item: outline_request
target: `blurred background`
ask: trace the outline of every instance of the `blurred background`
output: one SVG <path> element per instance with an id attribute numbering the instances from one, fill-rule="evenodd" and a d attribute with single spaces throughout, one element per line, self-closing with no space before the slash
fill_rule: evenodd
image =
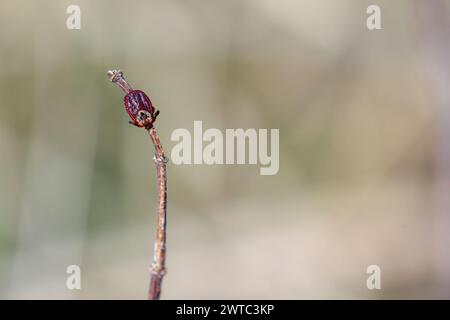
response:
<path id="1" fill-rule="evenodd" d="M 448 34 L 450 27 L 450 1 L 390 1 L 332 0 L 130 1 L 12 1 L 0 0 L 0 299 L 145 299 L 149 278 L 147 269 L 152 259 L 156 217 L 156 181 L 152 145 L 144 131 L 130 126 L 122 105 L 123 93 L 106 79 L 106 70 L 119 67 L 133 86 L 147 92 L 161 113 L 156 125 L 168 156 L 176 143 L 169 140 L 172 131 L 180 127 L 193 131 L 193 120 L 203 120 L 203 128 L 280 128 L 280 168 L 277 175 L 261 176 L 256 165 L 168 165 L 168 271 L 163 286 L 162 299 L 311 299 L 450 298 L 450 145 L 450 50 Z M 66 267 L 73 264 L 81 266 L 82 290 L 66 289 Z M 368 5 L 380 5 L 382 30 L 369 31 L 366 26 Z M 81 30 L 66 29 L 67 7 L 73 3 L 81 7 Z M 381 290 L 367 290 L 367 266 L 375 264 L 381 268 Z"/>

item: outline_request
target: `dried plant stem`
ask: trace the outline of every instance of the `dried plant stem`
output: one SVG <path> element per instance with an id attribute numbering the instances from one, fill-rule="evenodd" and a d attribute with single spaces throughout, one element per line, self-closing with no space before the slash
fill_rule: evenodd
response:
<path id="1" fill-rule="evenodd" d="M 127 112 L 131 119 L 130 124 L 147 130 L 155 149 L 155 154 L 154 159 L 156 166 L 158 185 L 158 199 L 157 222 L 156 240 L 155 240 L 153 261 L 150 269 L 151 275 L 150 283 L 148 293 L 148 299 L 155 300 L 160 299 L 162 282 L 165 272 L 166 238 L 166 219 L 167 197 L 167 176 L 166 165 L 168 161 L 164 154 L 164 151 L 156 131 L 153 125 L 160 111 L 155 110 L 150 100 L 146 94 L 139 90 L 133 90 L 129 83 L 124 79 L 123 74 L 120 70 L 109 70 L 107 73 L 108 79 L 119 86 L 126 94 L 124 101 L 124 105 Z"/>
<path id="2" fill-rule="evenodd" d="M 167 159 L 164 154 L 164 151 L 154 126 L 148 129 L 149 135 L 154 145 L 155 151 L 154 159 L 156 166 L 158 185 L 158 198 L 157 221 L 157 225 L 156 238 L 154 248 L 154 254 L 151 269 L 151 277 L 148 294 L 148 299 L 152 300 L 156 300 L 160 298 L 162 281 L 166 271 L 165 267 L 166 245 L 166 220 L 167 198 L 167 171 L 166 167 Z"/>

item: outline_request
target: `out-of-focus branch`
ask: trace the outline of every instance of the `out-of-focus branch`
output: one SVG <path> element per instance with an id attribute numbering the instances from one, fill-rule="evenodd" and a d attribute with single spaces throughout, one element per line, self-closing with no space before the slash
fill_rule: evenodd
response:
<path id="1" fill-rule="evenodd" d="M 435 273 L 441 286 L 441 296 L 448 298 L 450 294 L 450 257 L 448 253 L 450 242 L 450 199 L 448 195 L 450 187 L 450 150 L 448 142 L 450 138 L 450 93 L 449 89 L 450 81 L 450 44 L 448 40 L 448 33 L 450 26 L 450 21 L 448 1 L 438 0 L 427 2 L 416 0 L 416 10 L 420 26 L 419 33 L 427 68 L 429 73 L 436 102 L 437 138 L 435 148 L 436 169 L 438 173 L 436 180 L 437 209 L 434 234 L 436 235 L 435 241 L 436 247 L 434 264 L 436 268 Z"/>

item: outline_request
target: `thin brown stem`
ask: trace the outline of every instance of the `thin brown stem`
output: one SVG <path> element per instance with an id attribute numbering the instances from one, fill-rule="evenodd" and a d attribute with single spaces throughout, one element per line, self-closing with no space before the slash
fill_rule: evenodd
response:
<path id="1" fill-rule="evenodd" d="M 166 220 L 167 198 L 167 171 L 166 167 L 167 159 L 164 154 L 164 151 L 155 128 L 151 126 L 148 130 L 149 135 L 154 145 L 155 151 L 154 159 L 156 166 L 158 185 L 158 198 L 157 221 L 157 228 L 153 260 L 151 268 L 151 277 L 148 294 L 148 299 L 152 300 L 156 300 L 160 298 L 162 281 L 166 271 L 165 267 L 166 245 Z"/>
<path id="2" fill-rule="evenodd" d="M 156 240 L 155 240 L 153 261 L 150 269 L 151 275 L 150 283 L 148 293 L 148 299 L 155 300 L 160 299 L 162 282 L 165 273 L 166 237 L 166 219 L 167 197 L 167 173 L 166 166 L 168 159 L 164 156 L 164 151 L 158 136 L 156 130 L 153 126 L 155 120 L 160 111 L 155 110 L 152 105 L 149 98 L 141 91 L 134 91 L 127 81 L 124 79 L 123 74 L 120 70 L 111 70 L 107 72 L 108 79 L 119 86 L 126 94 L 125 101 L 130 99 L 134 102 L 131 106 L 125 102 L 125 108 L 130 116 L 132 121 L 129 122 L 138 127 L 145 127 L 149 134 L 155 149 L 155 154 L 154 159 L 156 166 L 158 185 L 158 200 Z M 146 115 L 144 119 L 141 118 L 142 114 Z M 142 94 L 147 98 L 142 100 Z M 137 94 L 141 98 L 137 99 Z"/>

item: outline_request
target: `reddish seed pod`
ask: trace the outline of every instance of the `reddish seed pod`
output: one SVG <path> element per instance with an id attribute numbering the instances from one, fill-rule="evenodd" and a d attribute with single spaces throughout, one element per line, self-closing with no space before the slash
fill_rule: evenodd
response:
<path id="1" fill-rule="evenodd" d="M 141 90 L 133 90 L 129 84 L 125 80 L 121 71 L 117 70 L 108 71 L 108 76 L 110 80 L 118 85 L 126 94 L 124 98 L 124 105 L 127 112 L 131 119 L 130 123 L 138 127 L 144 127 L 148 129 L 152 127 L 154 121 L 159 113 L 159 111 L 155 111 L 151 101 L 147 95 Z"/>

